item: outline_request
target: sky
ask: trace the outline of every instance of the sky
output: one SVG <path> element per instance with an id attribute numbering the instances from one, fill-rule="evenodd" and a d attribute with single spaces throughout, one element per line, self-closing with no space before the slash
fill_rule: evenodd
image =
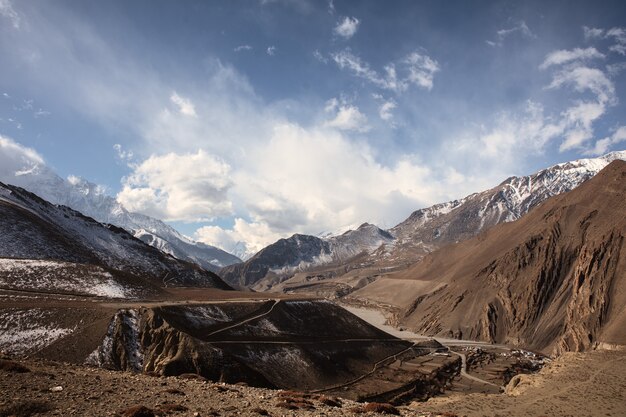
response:
<path id="1" fill-rule="evenodd" d="M 78 176 L 101 185 L 128 209 L 165 220 L 190 237 L 229 250 L 242 241 L 250 253 L 293 233 L 339 232 L 367 221 L 388 229 L 405 219 L 412 211 L 495 186 L 511 175 L 527 175 L 551 164 L 626 149 L 626 110 L 623 102 L 626 89 L 626 9 L 620 1 L 333 1 L 291 0 L 207 1 L 74 1 L 0 0 L 0 162 L 18 158 L 26 164 L 45 164 L 63 177 Z"/>

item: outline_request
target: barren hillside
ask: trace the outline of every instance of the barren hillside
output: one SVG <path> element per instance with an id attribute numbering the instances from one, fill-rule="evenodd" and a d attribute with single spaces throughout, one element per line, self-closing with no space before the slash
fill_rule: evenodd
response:
<path id="1" fill-rule="evenodd" d="M 518 221 L 500 225 L 468 241 L 451 245 L 433 253 L 409 269 L 381 279 L 357 292 L 356 296 L 396 305 L 403 310 L 400 322 L 422 333 L 519 345 L 547 352 L 580 351 L 588 349 L 600 343 L 613 344 L 626 344 L 626 257 L 625 249 L 626 223 L 626 161 L 614 161 L 595 177 L 571 192 L 552 198 Z"/>

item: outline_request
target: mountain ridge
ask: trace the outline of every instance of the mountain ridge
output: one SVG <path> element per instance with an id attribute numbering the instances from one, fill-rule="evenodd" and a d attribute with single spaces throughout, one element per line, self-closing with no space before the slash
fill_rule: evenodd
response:
<path id="1" fill-rule="evenodd" d="M 516 220 L 550 197 L 569 191 L 591 178 L 612 161 L 618 159 L 626 160 L 626 151 L 615 151 L 597 158 L 580 159 L 557 164 L 527 176 L 512 176 L 490 189 L 469 195 L 463 198 L 442 203 L 414 211 L 406 220 L 387 230 L 378 229 L 378 234 L 385 237 L 377 240 L 376 233 L 370 230 L 370 241 L 356 243 L 352 250 L 346 249 L 342 256 L 334 256 L 330 242 L 336 241 L 349 232 L 328 238 L 310 236 L 307 241 L 316 242 L 315 253 L 301 253 L 302 263 L 296 262 L 298 246 L 292 241 L 282 239 L 267 247 L 245 262 L 224 268 L 220 272 L 228 282 L 257 289 L 270 289 L 296 273 L 323 269 L 321 276 L 336 277 L 356 269 L 364 270 L 363 274 L 378 274 L 383 271 L 404 267 L 418 261 L 427 254 L 445 245 L 470 238 L 497 224 Z M 293 255 L 281 264 L 277 256 L 273 256 L 271 260 L 258 261 L 267 254 L 266 248 L 274 248 L 279 241 L 282 247 L 290 242 L 295 244 L 289 250 Z M 282 271 L 278 274 L 272 273 L 271 269 Z M 329 242 L 328 248 L 322 242 Z"/>
<path id="2" fill-rule="evenodd" d="M 71 208 L 50 203 L 33 193 L 22 188 L 0 183 L 0 210 L 3 220 L 0 224 L 0 279 L 3 287 L 32 288 L 48 291 L 52 288 L 69 288 L 82 293 L 88 286 L 98 296 L 98 290 L 104 287 L 111 288 L 113 293 L 125 297 L 143 289 L 149 292 L 164 286 L 193 286 L 231 289 L 218 276 L 193 264 L 168 255 L 134 237 L 122 228 L 112 225 L 105 225 Z"/>
<path id="3" fill-rule="evenodd" d="M 215 272 L 224 266 L 240 262 L 240 258 L 218 248 L 191 240 L 160 220 L 143 214 L 128 211 L 117 200 L 105 193 L 105 188 L 78 177 L 70 176 L 67 181 L 60 177 L 48 167 L 38 165 L 15 176 L 6 182 L 17 185 L 30 191 L 50 202 L 70 207 L 103 223 L 113 224 L 125 229 L 144 241 L 171 255 L 183 260 L 194 262 L 204 268 Z"/>
<path id="4" fill-rule="evenodd" d="M 399 323 L 425 334 L 511 344 L 557 354 L 567 351 L 589 350 L 600 343 L 626 345 L 626 264 L 626 161 L 615 160 L 594 177 L 572 191 L 551 198 L 517 221 L 500 224 L 468 240 L 446 246 L 430 254 L 407 270 L 392 274 L 351 295 L 366 298 L 376 297 L 379 302 L 396 303 L 401 309 Z M 404 295 L 411 294 L 398 305 L 398 299 L 391 296 L 395 288 L 402 288 Z"/>

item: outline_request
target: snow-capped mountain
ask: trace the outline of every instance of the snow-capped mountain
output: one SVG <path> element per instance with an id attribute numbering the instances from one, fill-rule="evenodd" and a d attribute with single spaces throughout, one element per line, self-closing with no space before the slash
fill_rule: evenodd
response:
<path id="1" fill-rule="evenodd" d="M 262 250 L 244 263 L 224 268 L 219 272 L 230 284 L 261 288 L 258 284 L 261 280 L 269 281 L 270 287 L 298 272 L 325 265 L 329 268 L 338 267 L 328 276 L 337 276 L 342 274 L 348 261 L 356 256 L 365 253 L 369 256 L 359 258 L 358 263 L 349 267 L 376 266 L 388 270 L 405 266 L 420 259 L 426 254 L 446 244 L 468 239 L 497 224 L 516 220 L 550 197 L 569 191 L 592 177 L 615 159 L 626 159 L 626 151 L 610 153 L 598 158 L 582 159 L 555 165 L 528 176 L 511 177 L 492 189 L 470 195 L 461 199 L 438 204 L 413 212 L 406 220 L 387 231 L 366 223 L 356 229 L 337 236 L 327 234 L 322 237 L 295 235 L 288 239 L 282 239 Z"/>
<path id="2" fill-rule="evenodd" d="M 263 279 L 268 278 L 278 282 L 292 275 L 296 272 L 305 270 L 318 266 L 344 262 L 362 253 L 370 253 L 384 244 L 390 243 L 395 239 L 392 235 L 374 225 L 364 223 L 355 230 L 350 230 L 338 236 L 323 238 L 307 235 L 295 234 L 289 238 L 279 240 L 263 249 L 245 262 L 223 268 L 219 273 L 227 282 L 246 287 L 254 286 Z"/>
<path id="3" fill-rule="evenodd" d="M 618 159 L 626 160 L 626 151 L 611 152 L 598 158 L 582 159 L 555 165 L 528 176 L 510 177 L 494 188 L 483 192 L 472 194 L 462 199 L 439 204 L 413 212 L 406 220 L 389 230 L 397 239 L 396 245 L 386 251 L 389 259 L 403 260 L 412 253 L 422 254 L 430 251 L 444 244 L 465 240 L 476 235 L 482 231 L 497 224 L 516 220 L 550 197 L 569 191 L 594 176 L 612 161 Z"/>
<path id="4" fill-rule="evenodd" d="M 112 197 L 107 194 L 104 188 L 80 178 L 72 177 L 64 180 L 46 166 L 38 165 L 28 170 L 16 173 L 13 178 L 0 178 L 7 182 L 24 188 L 53 203 L 68 206 L 103 223 L 112 224 L 125 229 L 147 243 L 177 258 L 193 262 L 208 270 L 216 271 L 221 267 L 241 262 L 241 259 L 218 248 L 194 241 L 182 235 L 170 226 L 159 220 L 145 215 L 128 211 Z"/>
<path id="5" fill-rule="evenodd" d="M 112 288 L 116 294 L 127 296 L 136 291 L 147 291 L 162 286 L 189 286 L 212 287 L 224 289 L 229 288 L 220 278 L 194 264 L 176 259 L 137 239 L 121 228 L 111 225 L 105 225 L 66 206 L 55 205 L 22 188 L 0 183 L 0 265 L 0 280 L 4 286 L 51 291 L 69 286 L 78 291 L 85 291 L 85 287 Z"/>

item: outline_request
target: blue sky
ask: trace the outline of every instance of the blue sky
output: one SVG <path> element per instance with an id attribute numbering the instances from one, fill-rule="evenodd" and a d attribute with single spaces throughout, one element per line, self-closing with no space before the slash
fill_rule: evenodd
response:
<path id="1" fill-rule="evenodd" d="M 618 2 L 563 2 L 318 1 L 298 0 L 230 1 L 58 1 L 0 0 L 0 134 L 5 142 L 33 151 L 61 176 L 76 175 L 107 187 L 127 208 L 167 220 L 191 237 L 228 249 L 241 240 L 253 251 L 293 232 L 313 233 L 338 230 L 367 221 L 389 228 L 408 216 L 412 210 L 494 186 L 508 176 L 527 174 L 551 164 L 626 148 L 626 125 L 624 104 L 626 57 L 626 9 Z"/>

